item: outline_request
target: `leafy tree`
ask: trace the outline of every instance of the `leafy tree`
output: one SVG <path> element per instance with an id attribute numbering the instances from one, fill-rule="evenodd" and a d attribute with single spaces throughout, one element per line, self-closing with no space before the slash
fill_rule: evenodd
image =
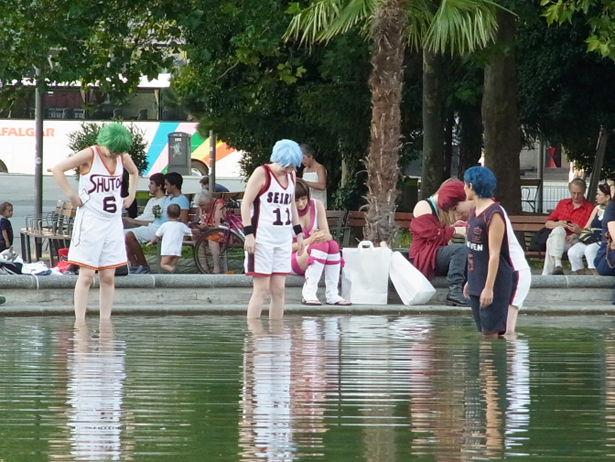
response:
<path id="1" fill-rule="evenodd" d="M 173 4 L 165 0 L 109 0 L 102 2 L 93 2 L 89 0 L 34 0 L 30 1 L 0 2 L 0 80 L 3 84 L 0 90 L 6 96 L 15 97 L 23 87 L 22 79 L 35 77 L 34 67 L 40 70 L 42 79 L 48 82 L 67 82 L 98 83 L 102 91 L 130 91 L 137 86 L 142 75 L 153 78 L 164 68 L 172 67 L 174 59 L 172 54 L 179 50 L 178 39 L 181 35 L 181 27 L 191 22 L 191 16 L 202 14 L 196 9 L 186 13 L 178 12 Z"/>
<path id="2" fill-rule="evenodd" d="M 100 124 L 88 122 L 81 123 L 81 130 L 73 132 L 68 135 L 69 139 L 68 146 L 74 154 L 90 146 L 95 145 L 99 133 L 104 124 Z M 142 173 L 146 170 L 148 165 L 146 160 L 147 148 L 147 143 L 144 137 L 144 131 L 131 123 L 126 126 L 132 137 L 132 143 L 131 148 L 128 153 L 135 163 L 140 173 Z M 115 122 L 121 123 L 120 120 Z"/>
<path id="3" fill-rule="evenodd" d="M 200 123 L 203 134 L 213 129 L 219 138 L 234 147 L 246 151 L 243 161 L 244 174 L 249 175 L 256 166 L 268 161 L 273 144 L 281 137 L 315 145 L 320 160 L 328 170 L 328 188 L 335 192 L 342 176 L 342 162 L 347 173 L 345 185 L 333 202 L 340 208 L 356 208 L 360 206 L 362 192 L 357 170 L 362 170 L 359 161 L 367 151 L 370 102 L 367 81 L 369 74 L 369 52 L 366 42 L 355 33 L 334 39 L 328 47 L 314 47 L 311 53 L 287 44 L 281 38 L 291 18 L 285 11 L 288 5 L 287 0 L 265 0 L 261 2 L 242 0 L 229 0 L 223 3 L 213 0 L 205 0 L 201 5 L 209 14 L 194 29 L 186 30 L 186 45 L 189 62 L 172 82 L 180 98 Z"/>
<path id="4" fill-rule="evenodd" d="M 545 22 L 535 19 L 520 25 L 517 43 L 518 57 L 520 117 L 527 136 L 534 138 L 542 136 L 552 144 L 560 144 L 564 147 L 567 157 L 575 162 L 577 166 L 591 172 L 594 163 L 597 137 L 601 126 L 615 128 L 615 89 L 612 84 L 612 77 L 615 72 L 615 64 L 609 59 L 605 59 L 595 53 L 587 53 L 586 38 L 592 28 L 580 14 L 556 27 L 548 27 Z M 601 176 L 612 176 L 615 172 L 615 147 L 612 142 L 607 147 L 607 152 Z M 536 19 L 541 12 L 537 8 Z"/>
<path id="5" fill-rule="evenodd" d="M 541 0 L 541 6 L 546 7 L 544 14 L 549 25 L 556 23 L 560 25 L 573 22 L 574 17 L 580 15 L 584 16 L 586 22 L 589 27 L 585 41 L 587 45 L 587 50 L 599 53 L 603 57 L 607 57 L 615 61 L 615 4 L 609 0 Z"/>
<path id="6" fill-rule="evenodd" d="M 359 28 L 369 37 L 372 69 L 369 82 L 372 99 L 372 120 L 370 128 L 370 148 L 365 162 L 367 170 L 368 204 L 364 234 L 366 238 L 375 241 L 391 241 L 397 231 L 394 221 L 399 173 L 398 163 L 401 133 L 401 118 L 400 111 L 403 77 L 403 60 L 406 41 L 418 48 L 425 45 L 437 52 L 452 51 L 458 53 L 463 53 L 485 45 L 493 38 L 496 29 L 494 7 L 493 3 L 476 0 L 434 3 L 428 2 L 407 2 L 403 0 L 348 1 L 340 0 L 316 0 L 303 10 L 295 3 L 295 16 L 286 37 L 294 37 L 308 44 L 326 42 L 335 36 Z"/>

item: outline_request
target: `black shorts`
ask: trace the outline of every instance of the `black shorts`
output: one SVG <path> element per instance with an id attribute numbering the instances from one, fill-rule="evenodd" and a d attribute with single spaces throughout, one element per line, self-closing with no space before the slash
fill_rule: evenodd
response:
<path id="1" fill-rule="evenodd" d="M 492 304 L 486 307 L 480 308 L 479 296 L 474 296 L 470 295 L 470 303 L 475 321 L 479 331 L 484 334 L 496 334 L 503 335 L 506 331 L 507 315 L 510 302 L 510 297 L 504 298 L 494 298 Z"/>

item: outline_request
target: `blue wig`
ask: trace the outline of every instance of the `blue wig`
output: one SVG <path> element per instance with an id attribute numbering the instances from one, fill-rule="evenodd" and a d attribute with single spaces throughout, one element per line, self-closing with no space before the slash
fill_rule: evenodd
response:
<path id="1" fill-rule="evenodd" d="M 480 198 L 490 198 L 494 196 L 495 191 L 497 184 L 496 178 L 489 168 L 476 166 L 469 169 L 464 173 L 464 181 L 467 186 L 471 184 L 474 192 Z"/>
<path id="2" fill-rule="evenodd" d="M 301 150 L 299 144 L 291 140 L 283 139 L 276 142 L 273 148 L 272 154 L 270 158 L 271 162 L 277 163 L 285 167 L 292 165 L 295 169 L 300 166 L 303 159 L 303 155 Z"/>
<path id="3" fill-rule="evenodd" d="M 111 123 L 103 125 L 99 133 L 97 139 L 97 145 L 104 146 L 113 154 L 122 154 L 127 152 L 130 148 L 132 144 L 132 138 L 130 132 L 122 125 L 118 123 Z"/>

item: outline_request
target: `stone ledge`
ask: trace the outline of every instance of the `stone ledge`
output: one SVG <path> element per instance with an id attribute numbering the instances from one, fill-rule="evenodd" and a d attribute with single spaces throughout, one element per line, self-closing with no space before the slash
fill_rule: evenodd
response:
<path id="1" fill-rule="evenodd" d="M 211 288 L 252 287 L 252 278 L 244 275 L 202 275 L 180 274 L 176 275 L 162 274 L 146 274 L 116 277 L 116 287 L 129 289 L 168 288 Z M 611 289 L 615 288 L 615 277 L 602 276 L 552 275 L 545 276 L 539 275 L 532 275 L 532 288 L 577 288 L 588 289 L 592 288 Z M 61 289 L 74 288 L 77 276 L 67 275 L 59 276 L 1 275 L 0 280 L 0 290 L 11 289 Z M 286 287 L 301 287 L 304 280 L 302 276 L 288 276 Z M 448 285 L 445 277 L 437 277 L 431 282 L 436 289 L 445 289 Z M 98 287 L 98 278 L 94 278 L 93 287 Z"/>
<path id="2" fill-rule="evenodd" d="M 242 275 L 151 275 L 132 275 L 116 278 L 115 313 L 120 314 L 163 314 L 244 313 L 252 291 L 252 278 Z M 523 309 L 524 313 L 599 314 L 615 314 L 615 308 L 611 304 L 614 293 L 615 278 L 596 276 L 534 276 L 531 289 Z M 76 276 L 22 276 L 0 276 L 0 294 L 6 296 L 8 302 L 0 307 L 0 315 L 48 315 L 72 313 L 73 293 Z M 320 307 L 307 307 L 300 304 L 303 277 L 292 276 L 287 279 L 286 299 L 289 312 L 308 314 L 331 313 L 354 314 L 385 313 L 393 314 L 414 313 L 461 313 L 469 309 L 444 306 L 448 285 L 445 278 L 437 278 L 433 281 L 437 291 L 429 305 L 415 306 L 403 306 L 392 285 L 390 285 L 388 304 L 377 306 L 356 304 L 349 308 L 324 305 Z M 95 278 L 94 286 L 90 292 L 88 306 L 93 308 L 98 305 L 98 283 Z"/>
<path id="3" fill-rule="evenodd" d="M 399 304 L 377 305 L 355 305 L 348 307 L 341 307 L 326 305 L 315 307 L 293 303 L 286 306 L 286 315 L 316 316 L 327 315 L 389 315 L 393 316 L 416 315 L 471 316 L 471 309 L 463 307 L 453 307 L 437 305 L 406 306 Z M 128 305 L 116 302 L 113 311 L 114 316 L 130 315 L 147 316 L 166 316 L 170 315 L 185 316 L 208 315 L 233 315 L 244 317 L 246 313 L 247 301 L 243 304 L 229 305 L 214 304 L 186 305 Z M 566 317 L 579 316 L 610 316 L 615 315 L 615 306 L 601 304 L 596 306 L 575 305 L 566 307 L 556 306 L 528 306 L 522 310 L 522 316 L 562 316 Z M 0 317 L 53 316 L 73 316 L 73 311 L 72 303 L 51 306 L 31 305 L 16 305 L 8 304 L 0 306 Z M 88 307 L 88 316 L 94 316 L 98 314 L 97 305 L 93 304 Z M 265 318 L 267 314 L 266 307 L 263 311 Z"/>

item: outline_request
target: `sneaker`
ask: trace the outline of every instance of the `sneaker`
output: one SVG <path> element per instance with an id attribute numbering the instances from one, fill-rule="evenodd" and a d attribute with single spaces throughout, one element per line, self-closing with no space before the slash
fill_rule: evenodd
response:
<path id="1" fill-rule="evenodd" d="M 555 275 L 564 275 L 564 274 L 563 270 L 561 266 L 555 266 L 555 267 L 552 274 Z"/>
<path id="2" fill-rule="evenodd" d="M 140 267 L 141 269 L 141 266 L 131 266 L 129 269 L 129 273 L 132 274 L 136 274 L 139 270 Z"/>
<path id="3" fill-rule="evenodd" d="M 149 274 L 151 271 L 150 267 L 148 266 L 139 266 L 137 270 L 134 274 Z"/>

